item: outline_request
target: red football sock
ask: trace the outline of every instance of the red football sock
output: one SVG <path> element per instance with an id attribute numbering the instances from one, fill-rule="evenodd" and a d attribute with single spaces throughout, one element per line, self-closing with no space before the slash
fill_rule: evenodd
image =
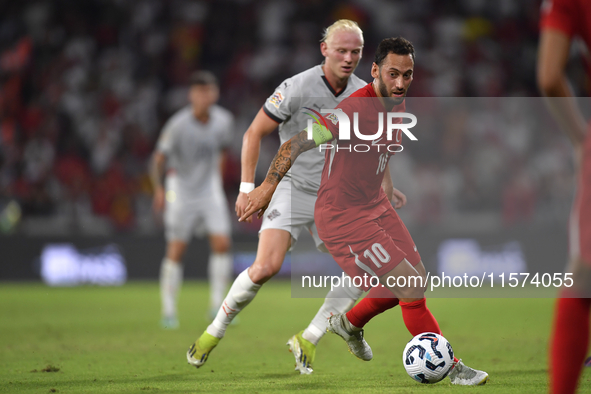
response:
<path id="1" fill-rule="evenodd" d="M 552 394 L 570 394 L 575 393 L 577 385 L 583 366 L 589 342 L 589 323 L 591 303 L 591 298 L 559 298 L 556 304 L 553 329 L 550 346 L 550 386 Z M 569 295 L 565 290 L 560 295 L 564 297 Z"/>
<path id="2" fill-rule="evenodd" d="M 378 286 L 372 288 L 365 298 L 364 298 L 345 315 L 351 324 L 356 327 L 361 328 L 374 317 L 379 314 L 398 305 L 399 301 L 392 293 L 387 287 Z"/>
<path id="3" fill-rule="evenodd" d="M 426 306 L 426 299 L 424 298 L 420 300 L 411 302 L 400 302 L 400 305 L 404 322 L 409 332 L 414 336 L 424 332 L 432 332 L 442 335 L 438 324 L 435 318 Z"/>

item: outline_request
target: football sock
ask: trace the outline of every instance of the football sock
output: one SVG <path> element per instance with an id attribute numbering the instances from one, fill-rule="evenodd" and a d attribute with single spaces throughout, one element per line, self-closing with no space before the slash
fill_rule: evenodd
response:
<path id="1" fill-rule="evenodd" d="M 553 329 L 550 346 L 550 385 L 552 394 L 568 394 L 575 393 L 577 385 L 583 366 L 589 342 L 589 325 L 591 298 L 559 298 L 556 303 Z M 563 289 L 560 297 L 574 297 L 576 295 Z"/>
<path id="2" fill-rule="evenodd" d="M 209 334 L 218 338 L 222 338 L 228 326 L 236 315 L 253 300 L 262 285 L 256 284 L 251 280 L 248 274 L 248 269 L 246 269 L 236 278 L 221 306 L 213 322 L 208 326 L 206 330 Z"/>
<path id="3" fill-rule="evenodd" d="M 362 290 L 352 285 L 348 287 L 344 286 L 335 288 L 328 293 L 323 304 L 320 308 L 308 327 L 304 331 L 302 335 L 304 339 L 305 339 L 316 345 L 326 332 L 328 324 L 328 318 L 334 314 L 346 312 L 354 305 L 356 301 L 362 294 Z"/>
<path id="4" fill-rule="evenodd" d="M 183 276 L 183 265 L 179 262 L 175 262 L 167 258 L 164 258 L 161 265 L 160 274 L 160 287 L 162 307 L 162 313 L 163 317 L 172 318 L 176 317 L 177 298 L 182 284 Z"/>
<path id="5" fill-rule="evenodd" d="M 227 253 L 211 253 L 209 258 L 208 269 L 208 274 L 210 290 L 210 309 L 215 310 L 221 306 L 229 284 L 232 272 L 232 261 L 231 254 Z"/>
<path id="6" fill-rule="evenodd" d="M 347 318 L 351 324 L 356 327 L 361 328 L 374 317 L 379 314 L 398 305 L 399 301 L 387 287 L 378 286 L 372 288 L 366 297 L 365 297 L 346 314 Z"/>
<path id="7" fill-rule="evenodd" d="M 409 332 L 414 336 L 424 332 L 433 332 L 441 335 L 441 331 L 435 318 L 427 307 L 426 304 L 426 297 L 420 300 L 411 302 L 399 302 L 400 305 L 404 322 Z"/>

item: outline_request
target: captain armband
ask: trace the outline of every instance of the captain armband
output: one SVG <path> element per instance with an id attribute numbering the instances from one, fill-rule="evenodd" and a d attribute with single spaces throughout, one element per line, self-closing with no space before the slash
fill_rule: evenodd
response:
<path id="1" fill-rule="evenodd" d="M 329 129 L 322 125 L 316 124 L 318 123 L 313 123 L 312 128 L 311 134 L 307 127 L 306 130 L 308 135 L 308 139 L 312 138 L 315 142 L 316 146 L 318 146 L 334 139 Z"/>

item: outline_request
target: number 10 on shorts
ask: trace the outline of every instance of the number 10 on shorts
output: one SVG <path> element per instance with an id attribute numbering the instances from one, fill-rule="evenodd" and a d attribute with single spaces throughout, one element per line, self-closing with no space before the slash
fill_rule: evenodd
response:
<path id="1" fill-rule="evenodd" d="M 372 262 L 378 269 L 382 267 L 382 264 L 390 263 L 391 257 L 385 249 L 380 243 L 374 243 L 371 248 L 371 250 L 367 249 L 363 252 L 363 256 L 371 260 Z M 359 267 L 373 276 L 375 276 L 374 271 L 368 266 L 359 260 L 359 255 L 353 251 L 350 245 L 349 247 L 351 252 L 355 257 L 355 262 Z"/>

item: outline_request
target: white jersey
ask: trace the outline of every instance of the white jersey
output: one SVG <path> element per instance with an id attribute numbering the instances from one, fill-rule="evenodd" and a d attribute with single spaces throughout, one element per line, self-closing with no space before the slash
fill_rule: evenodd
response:
<path id="1" fill-rule="evenodd" d="M 221 151 L 230 144 L 233 137 L 234 120 L 232 114 L 227 110 L 219 106 L 215 105 L 209 108 L 209 119 L 207 123 L 201 123 L 194 115 L 190 106 L 186 107 L 175 113 L 165 125 L 157 143 L 157 150 L 166 155 L 169 174 L 175 178 L 175 191 L 179 200 L 188 201 L 202 199 L 213 194 L 218 194 L 222 187 L 220 168 Z"/>
<path id="2" fill-rule="evenodd" d="M 264 104 L 263 109 L 268 116 L 279 123 L 279 133 L 281 144 L 287 141 L 307 127 L 307 122 L 310 117 L 304 112 L 310 112 L 305 108 L 310 108 L 318 112 L 322 109 L 334 109 L 344 98 L 368 84 L 353 74 L 349 79 L 347 86 L 337 94 L 326 78 L 321 65 L 317 65 L 282 82 Z M 313 149 L 301 154 L 292 166 L 286 177 L 291 177 L 293 187 L 297 188 L 306 192 L 316 194 L 320 184 L 322 171 L 324 164 L 324 152 L 320 153 L 319 149 Z"/>

